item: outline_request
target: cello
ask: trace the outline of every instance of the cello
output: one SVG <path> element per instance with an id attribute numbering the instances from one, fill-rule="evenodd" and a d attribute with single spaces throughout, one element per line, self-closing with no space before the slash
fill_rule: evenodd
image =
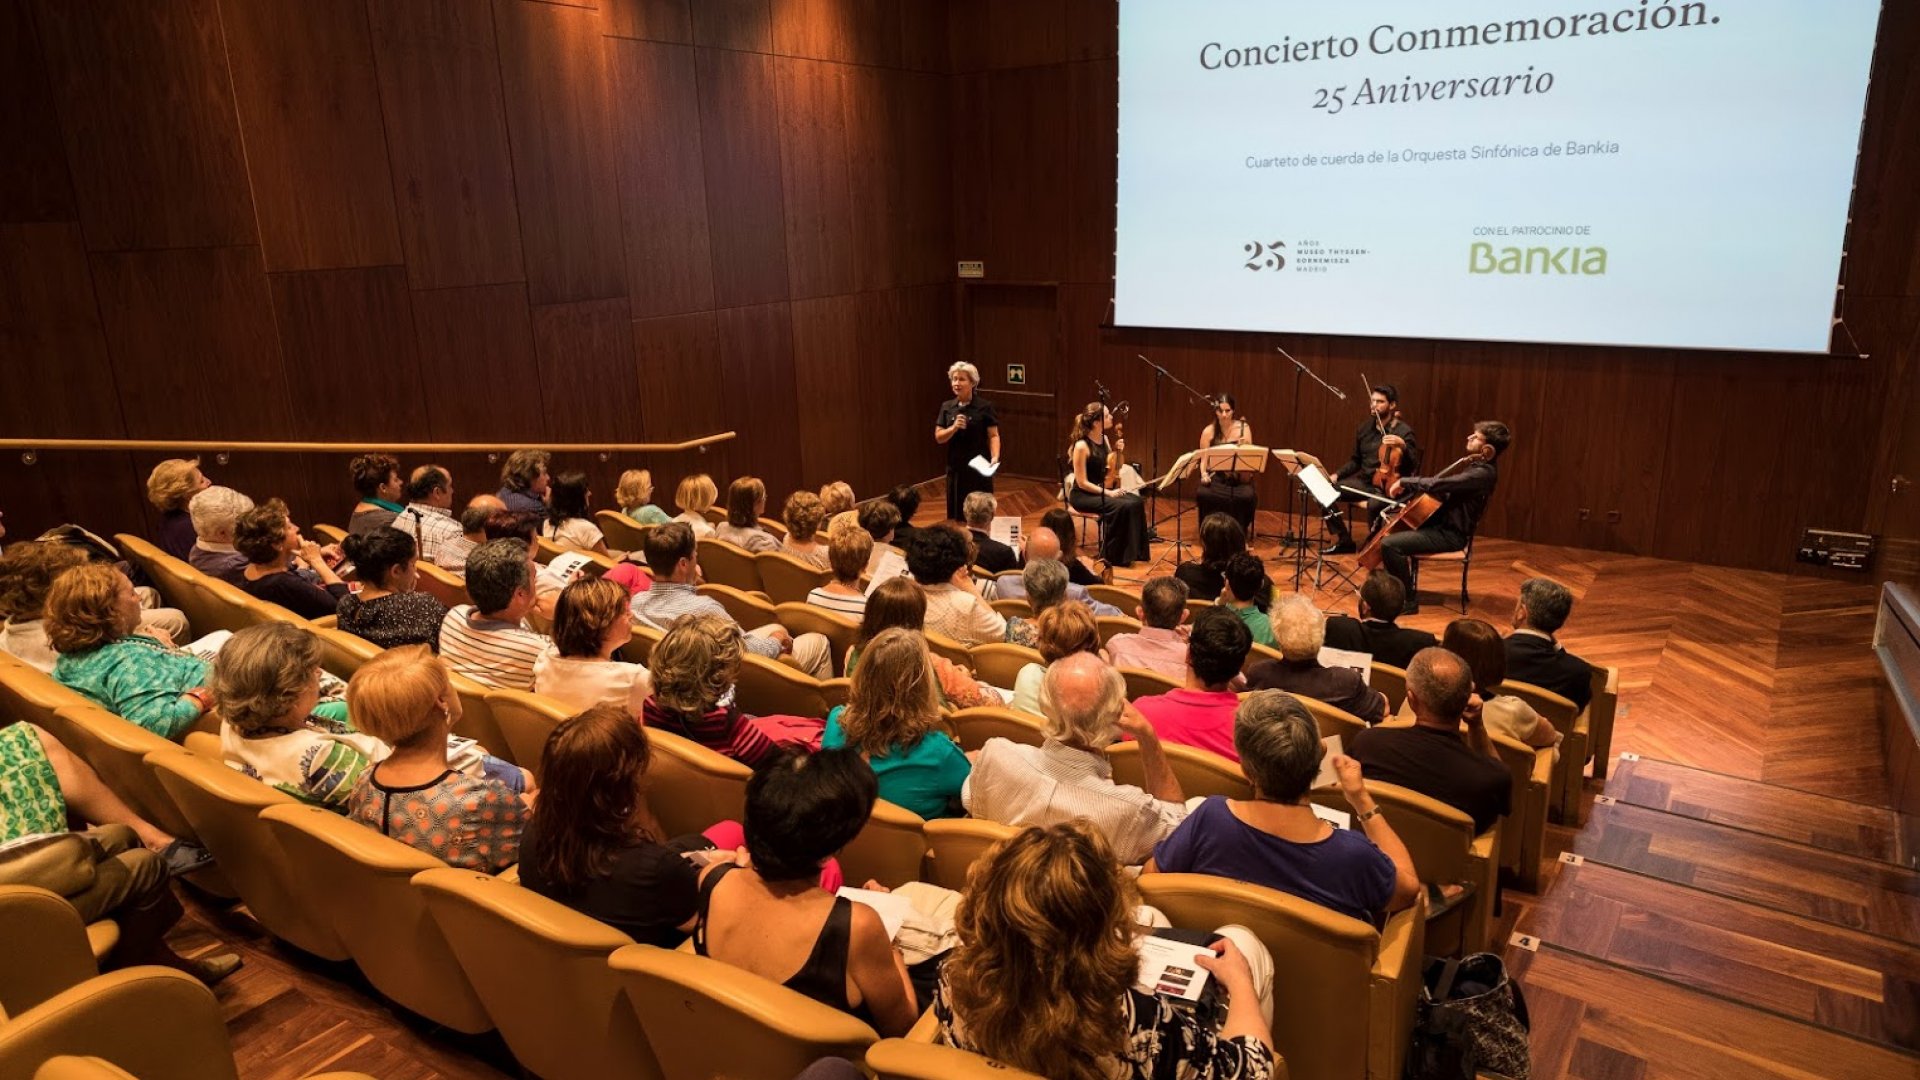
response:
<path id="1" fill-rule="evenodd" d="M 1378 570 L 1383 564 L 1382 544 L 1387 537 L 1398 532 L 1406 532 L 1418 529 L 1443 506 L 1442 500 L 1430 494 L 1422 493 L 1409 500 L 1385 511 L 1382 515 L 1379 523 L 1357 555 L 1358 565 L 1369 570 Z M 1485 454 L 1467 454 L 1450 464 L 1433 478 L 1437 479 L 1446 476 L 1467 463 L 1483 459 Z"/>

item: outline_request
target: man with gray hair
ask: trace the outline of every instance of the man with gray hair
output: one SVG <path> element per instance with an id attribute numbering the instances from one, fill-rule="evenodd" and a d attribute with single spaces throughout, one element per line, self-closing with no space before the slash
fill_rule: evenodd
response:
<path id="1" fill-rule="evenodd" d="M 990 600 L 1005 599 L 1027 599 L 1035 617 L 1045 607 L 1057 602 L 1058 598 L 1036 598 L 1030 594 L 1024 570 L 1021 575 L 996 578 L 987 583 L 986 598 Z M 1029 570 L 1038 562 L 1052 562 L 1071 575 L 1061 558 L 1061 548 L 1057 534 L 1045 526 L 1034 529 L 1027 540 L 1026 565 Z M 1064 585 L 1063 598 L 1087 604 L 1096 617 L 1124 614 L 1119 608 L 1093 599 L 1085 586 L 1069 582 Z"/>
<path id="2" fill-rule="evenodd" d="M 402 492 L 408 503 L 394 523 L 395 527 L 414 537 L 419 558 L 449 572 L 462 572 L 467 554 L 476 546 L 466 540 L 461 524 L 453 515 L 453 479 L 450 472 L 441 466 L 429 464 L 416 467 Z"/>
<path id="3" fill-rule="evenodd" d="M 1365 779 L 1396 784 L 1420 792 L 1471 816 L 1477 834 L 1511 811 L 1511 776 L 1494 747 L 1482 721 L 1479 701 L 1472 696 L 1472 673 L 1464 658 L 1438 646 L 1416 653 L 1407 670 L 1407 699 L 1417 719 L 1412 727 L 1376 727 L 1354 734 L 1345 750 L 1360 762 Z"/>
<path id="4" fill-rule="evenodd" d="M 1506 639 L 1507 679 L 1534 684 L 1568 699 L 1578 708 L 1585 708 L 1592 696 L 1592 665 L 1565 650 L 1555 636 L 1568 618 L 1573 604 L 1572 593 L 1565 585 L 1541 576 L 1523 581 L 1511 619 L 1514 632 Z"/>
<path id="5" fill-rule="evenodd" d="M 549 638 L 526 627 L 523 619 L 536 603 L 535 564 L 529 545 L 518 539 L 497 539 L 477 546 L 466 557 L 466 587 L 472 602 L 456 606 L 444 616 L 440 632 L 440 656 L 454 670 L 488 688 L 532 691 L 535 663 L 550 645 Z"/>
<path id="6" fill-rule="evenodd" d="M 255 505 L 251 498 L 229 487 L 215 485 L 199 491 L 189 501 L 188 510 L 197 538 L 188 555 L 188 563 L 205 574 L 237 585 L 248 560 L 236 550 L 233 544 L 235 525 L 241 515 L 253 509 Z"/>
<path id="7" fill-rule="evenodd" d="M 995 573 L 1016 569 L 1022 565 L 1021 557 L 1013 547 L 992 538 L 989 531 L 997 510 L 997 498 L 989 491 L 976 491 L 967 495 L 963 504 L 966 525 L 973 538 L 977 550 L 974 564 Z"/>
<path id="8" fill-rule="evenodd" d="M 1370 725 L 1379 723 L 1387 713 L 1386 696 L 1370 687 L 1358 668 L 1324 666 L 1318 659 L 1325 637 L 1325 618 L 1303 595 L 1291 594 L 1279 602 L 1271 615 L 1276 643 L 1284 659 L 1262 661 L 1247 669 L 1247 684 L 1250 689 L 1276 689 L 1311 697 L 1350 713 Z"/>
<path id="9" fill-rule="evenodd" d="M 1047 669 L 1041 697 L 1047 736 L 1039 748 L 996 737 L 985 743 L 962 790 L 963 803 L 972 816 L 1018 826 L 1048 825 L 1081 818 L 1104 835 L 1124 864 L 1139 864 L 1187 815 L 1183 792 L 1166 759 L 1153 724 L 1126 701 L 1124 679 L 1095 654 L 1080 653 L 1059 660 Z M 1146 789 L 1115 782 L 1104 750 L 1124 733 L 1139 742 Z"/>

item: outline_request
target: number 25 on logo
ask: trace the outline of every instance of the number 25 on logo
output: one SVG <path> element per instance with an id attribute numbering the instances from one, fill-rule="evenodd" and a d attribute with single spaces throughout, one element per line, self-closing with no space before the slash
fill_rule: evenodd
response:
<path id="1" fill-rule="evenodd" d="M 1277 271 L 1283 269 L 1286 264 L 1284 252 L 1285 245 L 1283 241 L 1250 242 L 1243 245 L 1243 253 L 1248 257 L 1244 267 L 1250 271 L 1272 270 Z"/>

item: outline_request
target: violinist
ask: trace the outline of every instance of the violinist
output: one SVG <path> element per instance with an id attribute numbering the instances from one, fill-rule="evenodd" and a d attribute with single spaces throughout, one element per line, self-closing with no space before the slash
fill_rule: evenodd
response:
<path id="1" fill-rule="evenodd" d="M 1201 520 L 1215 513 L 1224 513 L 1238 521 L 1247 533 L 1253 532 L 1257 499 L 1251 475 L 1237 472 L 1204 472 L 1195 499 Z M 1200 449 L 1231 445 L 1248 446 L 1254 444 L 1250 425 L 1238 415 L 1234 398 L 1230 394 L 1220 393 L 1213 400 L 1215 422 L 1207 426 L 1200 435 Z"/>
<path id="2" fill-rule="evenodd" d="M 1500 421 L 1483 421 L 1475 423 L 1466 443 L 1466 456 L 1447 468 L 1443 475 L 1430 477 L 1405 476 L 1392 484 L 1387 494 L 1399 500 L 1427 494 L 1443 502 L 1418 528 L 1393 532 L 1381 540 L 1382 567 L 1405 584 L 1407 600 L 1402 613 L 1412 613 L 1418 610 L 1409 557 L 1457 551 L 1466 547 L 1498 482 L 1498 460 L 1511 443 L 1511 431 Z"/>
<path id="3" fill-rule="evenodd" d="M 1067 479 L 1067 499 L 1075 510 L 1100 515 L 1104 559 L 1111 567 L 1123 567 L 1149 558 L 1149 542 L 1144 503 L 1139 495 L 1123 491 L 1120 476 L 1124 443 L 1115 429 L 1113 413 L 1101 401 L 1090 402 L 1077 416 L 1070 437 L 1069 460 L 1072 470 Z"/>
<path id="4" fill-rule="evenodd" d="M 1384 496 L 1393 481 L 1401 476 L 1417 474 L 1423 458 L 1411 427 L 1400 417 L 1395 386 L 1382 384 L 1371 388 L 1369 415 L 1356 432 L 1353 455 L 1332 478 L 1335 486 Z M 1353 538 L 1343 516 L 1331 515 L 1326 519 L 1335 539 L 1324 551 L 1330 555 L 1353 553 L 1355 549 Z M 1364 496 L 1343 490 L 1338 502 L 1363 501 Z M 1373 502 L 1370 520 L 1377 522 L 1383 503 Z"/>

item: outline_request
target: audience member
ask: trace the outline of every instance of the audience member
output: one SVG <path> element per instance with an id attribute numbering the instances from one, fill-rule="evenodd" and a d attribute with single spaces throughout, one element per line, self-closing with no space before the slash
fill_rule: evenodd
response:
<path id="1" fill-rule="evenodd" d="M 46 599 L 45 626 L 49 644 L 60 655 L 52 674 L 56 680 L 125 719 L 170 740 L 182 737 L 211 707 L 215 698 L 207 688 L 208 665 L 201 658 L 140 632 L 141 608 L 130 579 L 110 565 L 94 563 L 67 569 L 53 582 Z"/>
<path id="2" fill-rule="evenodd" d="M 943 966 L 931 1006 L 947 1043 L 1053 1080 L 1101 1080 L 1176 1077 L 1182 1080 L 1262 1080 L 1285 1073 L 1277 1067 L 1263 1001 L 1271 992 L 1272 958 L 1245 927 L 1223 927 L 1213 947 L 1218 955 L 1197 960 L 1226 991 L 1227 1006 L 1216 1026 L 1201 1013 L 1135 987 L 1140 964 L 1133 943 L 1138 896 L 1130 877 L 1096 829 L 1063 823 L 1026 831 L 991 848 L 975 865 L 957 912 L 958 944 Z"/>
<path id="3" fill-rule="evenodd" d="M 824 748 L 852 747 L 869 763 L 878 781 L 880 797 L 928 819 L 963 815 L 959 794 L 971 768 L 968 758 L 941 727 L 941 693 L 925 638 L 916 631 L 893 627 L 865 643 L 864 662 L 853 676 L 848 704 L 830 710 L 822 742 Z"/>
<path id="4" fill-rule="evenodd" d="M 447 737 L 461 719 L 462 702 L 451 686 L 446 665 L 423 647 L 413 646 L 385 651 L 362 666 L 348 683 L 347 703 L 357 729 L 391 746 L 391 754 L 364 773 L 349 799 L 348 817 L 457 868 L 495 874 L 518 862 L 521 836 L 535 792 L 528 773 L 501 761 L 478 777 L 463 774 L 450 763 Z"/>
<path id="5" fill-rule="evenodd" d="M 233 489 L 222 486 L 211 486 L 194 495 L 189 504 L 189 514 L 197 537 L 187 557 L 187 562 L 200 572 L 238 586 L 248 560 L 233 546 L 238 518 L 255 507 L 253 499 Z"/>
<path id="6" fill-rule="evenodd" d="M 1476 833 L 1482 833 L 1511 809 L 1511 777 L 1491 744 L 1478 709 L 1469 709 L 1473 676 L 1464 659 L 1440 647 L 1416 653 L 1407 670 L 1408 699 L 1416 719 L 1412 727 L 1382 726 L 1355 733 L 1346 751 L 1361 762 L 1365 779 L 1396 784 L 1426 794 L 1471 816 Z M 1464 719 L 1467 728 L 1464 739 L 1460 730 Z"/>
<path id="7" fill-rule="evenodd" d="M 1022 565 L 1022 557 L 1013 547 L 992 538 L 989 531 L 998 508 L 996 497 L 990 492 L 971 492 L 963 502 L 963 514 L 977 548 L 975 564 L 988 571 L 998 573 L 1016 569 Z"/>
<path id="8" fill-rule="evenodd" d="M 602 704 L 619 705 L 638 719 L 652 690 L 647 667 L 615 658 L 617 653 L 632 639 L 632 617 L 628 608 L 629 594 L 617 584 L 594 578 L 586 578 L 569 583 L 560 595 L 553 622 L 552 648 L 539 658 L 534 665 L 534 691 L 578 711 Z"/>
<path id="9" fill-rule="evenodd" d="M 963 790 L 963 802 L 973 816 L 1015 825 L 1048 825 L 1083 817 L 1109 841 L 1123 862 L 1137 864 L 1187 816 L 1181 785 L 1166 761 L 1154 724 L 1126 701 L 1124 678 L 1093 654 L 1075 654 L 1047 668 L 1043 691 L 1046 738 L 1039 748 L 1000 738 L 990 739 L 976 755 L 974 769 Z M 1116 783 L 1104 751 L 1123 731 L 1139 741 L 1147 789 Z"/>
<path id="10" fill-rule="evenodd" d="M 45 616 L 48 595 L 55 581 L 65 572 L 87 564 L 87 554 L 79 548 L 62 543 L 29 541 L 11 545 L 0 556 L 0 616 L 6 619 L 4 634 L 0 636 L 0 649 L 44 673 L 51 674 L 59 658 L 48 638 Z"/>
<path id="11" fill-rule="evenodd" d="M 1062 599 L 1083 603 L 1097 616 L 1113 616 L 1125 614 L 1119 608 L 1092 598 L 1086 585 L 1072 582 L 1072 570 L 1063 559 L 1058 536 L 1051 528 L 1040 526 L 1028 537 L 1022 574 L 995 578 L 988 583 L 992 591 L 991 599 L 1026 599 L 1034 615 Z M 1037 594 L 1030 583 L 1035 579 L 1025 571 L 1036 562 L 1050 562 L 1058 565 L 1058 586 L 1054 584 L 1057 576 L 1052 569 L 1045 571 L 1041 589 Z"/>
<path id="12" fill-rule="evenodd" d="M 827 545 L 828 567 L 834 577 L 828 583 L 810 590 L 805 602 L 833 612 L 858 618 L 864 614 L 867 604 L 867 597 L 860 583 L 874 548 L 874 541 L 865 531 L 857 528 L 843 529 L 831 535 Z"/>
<path id="13" fill-rule="evenodd" d="M 1506 665 L 1505 644 L 1492 624 L 1476 619 L 1458 619 L 1449 624 L 1443 635 L 1443 647 L 1461 657 L 1467 664 L 1472 674 L 1475 695 L 1480 698 L 1483 722 L 1489 731 L 1501 734 L 1534 748 L 1553 748 L 1556 761 L 1563 735 L 1548 720 L 1537 713 L 1525 700 L 1514 695 L 1500 693 L 1500 686 L 1505 681 Z"/>
<path id="14" fill-rule="evenodd" d="M 417 590 L 419 572 L 413 538 L 397 529 L 385 526 L 357 535 L 349 535 L 342 547 L 357 569 L 360 591 L 340 598 L 337 606 L 338 628 L 384 648 L 423 643 L 438 652 L 440 628 L 448 610 L 438 598 Z"/>
<path id="15" fill-rule="evenodd" d="M 862 647 L 887 630 L 898 628 L 924 634 L 926 599 L 924 590 L 909 577 L 896 577 L 877 585 L 866 606 L 856 641 L 849 649 L 844 668 L 849 676 L 854 675 Z M 970 669 L 938 654 L 930 656 L 943 705 L 959 708 L 1004 704 L 1005 700 L 999 691 L 977 680 Z"/>
<path id="16" fill-rule="evenodd" d="M 1276 689 L 1311 697 L 1349 713 L 1372 726 L 1385 718 L 1388 705 L 1384 694 L 1370 687 L 1364 674 L 1352 667 L 1323 665 L 1318 658 L 1325 636 L 1325 618 L 1306 597 L 1293 593 L 1280 602 L 1275 636 L 1282 659 L 1257 662 L 1246 671 L 1248 689 Z"/>
<path id="17" fill-rule="evenodd" d="M 390 751 L 378 738 L 355 731 L 347 722 L 346 704 L 338 699 L 323 703 L 322 645 L 317 635 L 294 624 L 274 621 L 238 630 L 215 657 L 210 686 L 220 703 L 222 755 L 228 765 L 294 799 L 343 813 L 363 774 Z M 336 679 L 332 680 L 335 694 L 345 692 Z"/>
<path id="18" fill-rule="evenodd" d="M 319 544 L 303 539 L 298 526 L 290 521 L 286 505 L 278 499 L 270 499 L 241 515 L 236 524 L 235 547 L 249 561 L 237 584 L 254 598 L 281 605 L 300 617 L 312 619 L 336 614 L 339 601 L 348 595 L 349 589 L 322 557 Z M 303 569 L 316 575 L 317 584 L 295 569 Z"/>
<path id="19" fill-rule="evenodd" d="M 197 536 L 187 507 L 194 495 L 210 486 L 210 480 L 200 472 L 198 459 L 168 459 L 155 466 L 147 481 L 148 500 L 162 514 L 155 542 L 167 554 L 182 560 L 187 559 Z"/>
<path id="20" fill-rule="evenodd" d="M 1376 570 L 1367 577 L 1359 591 L 1358 620 L 1341 614 L 1328 616 L 1325 626 L 1325 643 L 1333 648 L 1370 654 L 1374 661 L 1403 669 L 1414 654 L 1437 643 L 1431 632 L 1398 626 L 1395 621 L 1401 614 L 1406 595 L 1404 584 L 1390 573 Z"/>
<path id="21" fill-rule="evenodd" d="M 603 533 L 594 522 L 590 513 L 591 493 L 585 473 L 574 471 L 553 476 L 549 486 L 546 517 L 540 535 L 564 547 L 583 549 L 605 554 L 608 550 Z"/>
<path id="22" fill-rule="evenodd" d="M 824 519 L 830 520 L 836 515 L 854 510 L 856 503 L 855 492 L 846 481 L 832 481 L 822 486 L 818 493 L 822 503 L 822 514 Z"/>
<path id="23" fill-rule="evenodd" d="M 921 503 L 921 495 L 917 487 L 906 483 L 893 487 L 882 500 L 892 505 L 898 513 L 898 520 L 894 529 L 893 543 L 904 549 L 912 535 L 917 531 L 912 521 Z"/>
<path id="24" fill-rule="evenodd" d="M 1239 521 L 1224 512 L 1206 515 L 1200 524 L 1201 558 L 1182 563 L 1175 569 L 1175 576 L 1187 585 L 1191 598 L 1206 601 L 1218 600 L 1225 585 L 1225 568 L 1230 558 L 1247 550 L 1247 535 Z"/>
<path id="25" fill-rule="evenodd" d="M 440 632 L 440 654 L 452 670 L 491 689 L 533 690 L 536 663 L 552 644 L 546 636 L 528 629 L 523 621 L 535 604 L 533 577 L 535 565 L 524 541 L 505 539 L 485 542 L 467 556 L 466 587 L 471 603 L 455 607 L 445 615 Z"/>
<path id="26" fill-rule="evenodd" d="M 779 547 L 780 551 L 820 570 L 831 570 L 828 548 L 817 536 L 824 517 L 818 496 L 808 491 L 799 491 L 790 495 L 783 507 L 782 516 L 787 532 Z"/>
<path id="27" fill-rule="evenodd" d="M 1583 659 L 1566 651 L 1555 636 L 1570 614 L 1574 598 L 1567 587 L 1550 579 L 1538 577 L 1523 581 L 1512 616 L 1513 631 L 1506 640 L 1507 678 L 1535 685 L 1567 698 L 1579 709 L 1584 709 L 1592 698 L 1592 667 Z"/>
<path id="28" fill-rule="evenodd" d="M 811 999 L 866 1019 L 882 1036 L 902 1037 L 920 1015 L 906 966 L 876 910 L 831 893 L 816 884 L 826 861 L 859 834 L 870 815 L 878 791 L 874 773 L 852 749 L 780 753 L 756 770 L 747 787 L 745 834 L 749 865 L 717 864 L 702 881 L 694 940 L 695 951 L 777 982 Z"/>
<path id="29" fill-rule="evenodd" d="M 713 537 L 752 553 L 779 550 L 780 541 L 760 525 L 760 518 L 764 515 L 767 495 L 764 483 L 755 477 L 740 477 L 730 484 L 727 493 L 727 522 L 716 527 Z"/>
<path id="30" fill-rule="evenodd" d="M 1411 856 L 1380 811 L 1363 783 L 1360 763 L 1342 754 L 1333 760 L 1339 785 L 1353 815 L 1353 829 L 1337 829 L 1316 816 L 1308 796 L 1326 752 L 1313 715 L 1301 702 L 1282 691 L 1258 691 L 1239 705 L 1232 732 L 1237 756 L 1255 791 L 1250 801 L 1209 796 L 1155 851 L 1146 872 L 1201 873 L 1241 880 L 1285 892 L 1377 926 L 1385 913 L 1407 907 L 1418 898 L 1420 884 Z"/>
<path id="31" fill-rule="evenodd" d="M 482 494 L 472 497 L 462 512 L 459 519 L 464 545 L 447 549 L 446 556 L 447 561 L 439 565 L 451 572 L 463 574 L 467 555 L 474 549 L 490 539 L 486 533 L 486 525 L 495 512 L 505 512 L 505 505 L 497 496 L 490 494 Z"/>
<path id="32" fill-rule="evenodd" d="M 907 541 L 906 560 L 909 573 L 926 593 L 927 606 L 926 629 L 946 635 L 966 646 L 1006 640 L 1007 620 L 982 597 L 969 571 L 967 542 L 960 528 L 945 522 L 917 530 Z"/>
<path id="33" fill-rule="evenodd" d="M 404 486 L 397 459 L 391 455 L 374 453 L 357 456 L 349 463 L 352 484 L 360 499 L 350 514 L 347 530 L 348 536 L 360 535 L 375 528 L 392 525 L 405 507 L 398 501 L 403 496 Z"/>
<path id="34" fill-rule="evenodd" d="M 501 487 L 496 494 L 508 511 L 545 516 L 546 500 L 549 488 L 551 455 L 545 450 L 520 449 L 511 453 L 501 468 Z"/>
<path id="35" fill-rule="evenodd" d="M 1035 645 L 1041 657 L 1042 663 L 1028 663 L 1017 672 L 1010 707 L 1036 715 L 1044 712 L 1041 696 L 1046 670 L 1053 664 L 1066 657 L 1080 653 L 1091 653 L 1106 662 L 1106 652 L 1101 648 L 1095 619 L 1084 606 L 1076 604 L 1060 604 L 1044 610 L 1035 621 Z"/>
<path id="36" fill-rule="evenodd" d="M 650 471 L 645 469 L 630 469 L 622 472 L 617 483 L 615 496 L 622 513 L 641 525 L 658 525 L 666 523 L 672 519 L 663 509 L 652 504 L 654 486 Z"/>
<path id="37" fill-rule="evenodd" d="M 1189 617 L 1187 586 L 1175 577 L 1159 577 L 1148 580 L 1141 590 L 1141 602 L 1134 614 L 1143 623 L 1141 631 L 1113 635 L 1107 642 L 1107 650 L 1113 665 L 1152 671 L 1177 679 L 1185 678 L 1188 634 L 1184 626 Z"/>
<path id="38" fill-rule="evenodd" d="M 736 623 L 723 615 L 699 614 L 680 617 L 651 651 L 652 695 L 644 702 L 643 723 L 689 739 L 754 768 L 775 756 L 781 743 L 816 749 L 822 736 L 822 719 L 772 716 L 757 717 L 742 713 L 735 701 L 735 688 L 741 661 L 741 635 Z"/>
<path id="39" fill-rule="evenodd" d="M 655 581 L 650 589 L 634 597 L 630 605 L 635 618 L 665 632 L 681 617 L 692 614 L 710 615 L 734 624 L 733 618 L 717 600 L 696 593 L 699 574 L 696 543 L 691 529 L 677 527 L 684 523 L 674 522 L 651 530 L 644 545 L 644 554 Z M 774 660 L 790 652 L 796 667 L 817 679 L 832 678 L 831 646 L 823 635 L 807 632 L 796 637 L 776 623 L 746 631 L 742 646 L 749 652 Z"/>
<path id="40" fill-rule="evenodd" d="M 1043 513 L 1039 524 L 1053 533 L 1060 550 L 1056 556 L 1067 566 L 1071 583 L 1082 587 L 1102 583 L 1101 576 L 1078 553 L 1078 531 L 1072 514 L 1064 508 L 1057 507 Z M 1027 559 L 1034 558 L 1030 539 Z"/>
<path id="41" fill-rule="evenodd" d="M 697 538 L 706 538 L 714 535 L 715 529 L 704 513 L 716 503 L 718 491 L 714 481 L 706 474 L 694 474 L 682 478 L 676 490 L 675 505 L 682 512 L 671 520 L 687 524 Z"/>
<path id="42" fill-rule="evenodd" d="M 503 510 L 489 515 L 483 531 L 488 540 L 515 539 L 523 542 L 531 553 L 537 551 L 536 540 L 543 517 L 535 514 Z M 535 607 L 529 616 L 530 620 L 539 620 L 538 625 L 545 626 L 550 624 L 559 595 L 570 579 L 535 559 L 534 568 Z"/>
<path id="43" fill-rule="evenodd" d="M 1259 559 L 1248 553 L 1244 552 L 1229 557 L 1223 575 L 1225 585 L 1218 602 L 1231 610 L 1246 623 L 1256 643 L 1269 646 L 1275 646 L 1275 639 L 1267 612 L 1271 604 L 1274 586 Z"/>
<path id="44" fill-rule="evenodd" d="M 455 572 L 464 566 L 465 556 L 475 545 L 468 541 L 461 523 L 453 517 L 453 479 L 449 471 L 437 465 L 421 465 L 413 471 L 403 491 L 408 503 L 394 525 L 414 538 L 420 558 L 440 568 Z"/>
<path id="45" fill-rule="evenodd" d="M 1217 606 L 1198 615 L 1188 636 L 1182 674 L 1184 686 L 1165 694 L 1145 697 L 1134 702 L 1135 707 L 1150 720 L 1162 740 L 1207 750 L 1233 760 L 1238 760 L 1234 731 L 1234 716 L 1240 700 L 1231 685 L 1241 671 L 1251 647 L 1251 635 L 1243 622 Z"/>

